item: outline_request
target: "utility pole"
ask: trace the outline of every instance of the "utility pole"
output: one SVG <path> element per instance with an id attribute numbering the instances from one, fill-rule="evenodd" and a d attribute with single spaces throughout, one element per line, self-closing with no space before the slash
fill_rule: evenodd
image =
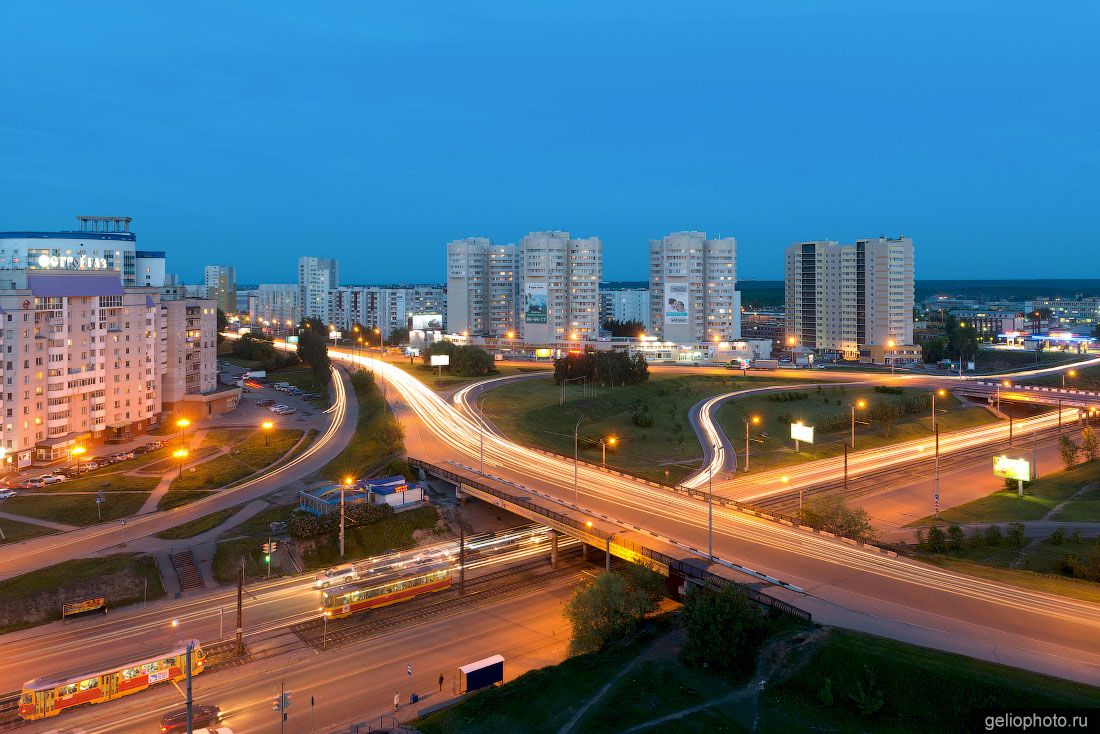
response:
<path id="1" fill-rule="evenodd" d="M 193 708 L 192 685 L 192 658 L 193 642 L 189 639 L 186 646 L 186 725 L 188 734 L 192 734 L 193 730 Z"/>
<path id="2" fill-rule="evenodd" d="M 236 654 L 239 656 L 244 654 L 243 637 L 243 593 L 244 575 L 243 558 L 238 577 L 237 603 L 236 640 Z"/>
<path id="3" fill-rule="evenodd" d="M 479 472 L 484 475 L 484 425 L 479 421 L 479 462 L 480 460 Z"/>
<path id="4" fill-rule="evenodd" d="M 708 561 L 712 563 L 714 559 L 713 548 L 713 486 L 714 460 L 710 465 L 710 471 L 708 475 Z M 715 453 L 715 458 L 717 458 L 718 445 L 716 444 L 712 447 Z"/>
<path id="5" fill-rule="evenodd" d="M 935 432 L 935 473 L 934 496 L 934 513 L 936 518 L 939 518 L 940 482 L 939 447 L 939 430 L 937 425 Z"/>
<path id="6" fill-rule="evenodd" d="M 459 500 L 459 505 L 457 511 L 458 522 L 460 529 L 459 569 L 459 596 L 464 595 L 465 563 L 465 526 L 464 519 L 461 512 L 461 500 Z"/>
<path id="7" fill-rule="evenodd" d="M 848 487 L 848 445 L 844 443 L 843 460 L 844 477 L 843 484 L 844 490 L 847 491 Z"/>
<path id="8" fill-rule="evenodd" d="M 342 560 L 345 555 L 345 483 L 341 483 L 340 506 L 340 519 L 339 536 L 340 556 Z"/>

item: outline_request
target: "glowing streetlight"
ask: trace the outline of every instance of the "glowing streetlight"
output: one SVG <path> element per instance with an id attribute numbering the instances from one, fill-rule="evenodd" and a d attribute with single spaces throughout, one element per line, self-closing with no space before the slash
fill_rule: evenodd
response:
<path id="1" fill-rule="evenodd" d="M 865 400 L 859 399 L 851 404 L 851 448 L 855 449 L 855 412 L 857 408 L 863 410 L 867 404 Z"/>
<path id="2" fill-rule="evenodd" d="M 186 429 L 192 422 L 186 418 L 181 418 L 176 421 L 175 425 L 180 429 L 180 441 L 181 445 L 186 446 Z"/>
<path id="3" fill-rule="evenodd" d="M 749 470 L 750 440 L 750 425 L 758 425 L 762 422 L 760 416 L 755 415 L 745 419 L 745 466 L 744 470 L 747 474 Z"/>
<path id="4" fill-rule="evenodd" d="M 1066 387 L 1066 379 L 1067 375 L 1072 378 L 1072 377 L 1076 377 L 1077 373 L 1075 369 L 1071 369 L 1067 371 L 1062 373 L 1062 388 L 1065 389 Z"/>
<path id="5" fill-rule="evenodd" d="M 172 455 L 179 463 L 179 472 L 178 477 L 182 478 L 182 469 L 185 459 L 189 456 L 189 451 L 183 447 L 174 451 Z"/>
<path id="6" fill-rule="evenodd" d="M 601 439 L 602 461 L 603 468 L 606 468 L 606 447 L 609 445 L 613 447 L 617 444 L 618 439 L 614 436 L 610 436 L 605 439 Z"/>
<path id="7" fill-rule="evenodd" d="M 262 423 L 261 427 L 264 433 L 265 441 L 265 446 L 269 446 L 269 438 L 271 430 L 275 427 L 273 421 L 267 420 Z"/>
<path id="8" fill-rule="evenodd" d="M 791 361 L 792 368 L 795 366 L 795 358 L 794 349 L 797 343 L 796 337 L 792 336 L 788 336 L 786 340 L 787 345 L 790 349 Z"/>

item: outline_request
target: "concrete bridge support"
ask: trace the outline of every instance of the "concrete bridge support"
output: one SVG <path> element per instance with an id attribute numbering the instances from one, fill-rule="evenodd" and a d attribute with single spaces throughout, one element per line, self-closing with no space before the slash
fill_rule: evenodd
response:
<path id="1" fill-rule="evenodd" d="M 558 531 L 552 529 L 550 532 L 551 540 L 551 555 L 550 557 L 552 569 L 557 570 L 558 568 L 558 547 L 559 535 Z"/>

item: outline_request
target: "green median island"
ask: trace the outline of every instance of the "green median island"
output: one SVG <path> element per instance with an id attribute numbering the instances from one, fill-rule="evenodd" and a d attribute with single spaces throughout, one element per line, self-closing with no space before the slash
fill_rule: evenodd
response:
<path id="1" fill-rule="evenodd" d="M 737 451 L 739 470 L 743 468 L 743 455 L 747 420 L 749 424 L 749 466 L 751 472 L 761 472 L 803 462 L 843 455 L 845 444 L 850 445 L 853 407 L 855 415 L 855 450 L 861 451 L 909 441 L 932 438 L 934 434 L 932 421 L 933 391 L 924 389 L 838 383 L 815 385 L 770 393 L 754 394 L 733 398 L 718 409 L 717 420 Z M 941 434 L 985 425 L 997 421 L 989 411 L 945 393 L 935 395 L 936 422 Z M 791 429 L 792 422 L 813 427 L 813 443 L 800 442 L 796 452 Z"/>

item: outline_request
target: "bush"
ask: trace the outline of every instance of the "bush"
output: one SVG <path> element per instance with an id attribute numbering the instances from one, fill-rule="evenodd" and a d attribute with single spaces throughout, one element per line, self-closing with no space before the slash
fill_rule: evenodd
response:
<path id="1" fill-rule="evenodd" d="M 929 551 L 936 553 L 943 553 L 946 549 L 946 535 L 942 529 L 938 526 L 932 526 L 929 530 L 927 535 L 926 546 Z"/>
<path id="2" fill-rule="evenodd" d="M 637 426 L 644 428 L 652 427 L 653 423 L 653 419 L 647 408 L 643 408 L 642 410 L 635 413 L 632 418 L 633 423 Z"/>
<path id="3" fill-rule="evenodd" d="M 642 354 L 629 355 L 621 352 L 587 352 L 583 354 L 572 354 L 554 360 L 554 380 L 559 385 L 565 380 L 583 379 L 603 387 L 625 386 L 645 383 L 649 378 L 648 363 Z M 662 387 L 657 390 L 659 395 L 664 396 L 668 392 Z"/>
<path id="4" fill-rule="evenodd" d="M 874 532 L 868 514 L 863 508 L 850 508 L 843 497 L 839 495 L 822 495 L 806 501 L 800 513 L 801 522 L 816 529 L 857 540 L 866 540 L 872 538 Z"/>
<path id="5" fill-rule="evenodd" d="M 688 594 L 682 613 L 687 639 L 681 655 L 685 663 L 698 667 L 705 667 L 741 677 L 750 673 L 755 667 L 758 650 L 766 636 L 767 627 L 765 614 L 752 603 L 741 589 L 733 584 L 728 584 L 718 591 L 705 588 L 695 588 Z"/>
<path id="6" fill-rule="evenodd" d="M 948 546 L 951 550 L 956 552 L 961 551 L 965 540 L 965 536 L 962 528 L 958 525 L 954 524 L 949 527 L 947 532 L 948 540 Z"/>
<path id="7" fill-rule="evenodd" d="M 779 393 L 773 393 L 769 395 L 767 399 L 772 402 L 790 402 L 804 400 L 809 398 L 809 393 L 801 392 L 783 392 Z"/>
<path id="8" fill-rule="evenodd" d="M 900 395 L 904 394 L 904 389 L 900 387 L 887 386 L 881 385 L 877 385 L 872 389 L 877 393 L 883 394 Z"/>
<path id="9" fill-rule="evenodd" d="M 1052 545 L 1062 545 L 1065 540 L 1065 528 L 1059 527 L 1049 535 L 1048 542 Z"/>
<path id="10" fill-rule="evenodd" d="M 984 532 L 984 540 L 986 545 L 992 547 L 997 547 L 1001 545 L 1003 538 L 1001 529 L 999 525 L 989 525 Z"/>
<path id="11" fill-rule="evenodd" d="M 659 575 L 640 566 L 630 565 L 622 572 L 603 572 L 594 580 L 576 591 L 561 613 L 569 620 L 573 632 L 571 647 L 574 652 L 579 652 L 600 650 L 612 642 L 622 641 L 635 632 L 647 613 L 655 610 L 663 594 L 663 580 Z"/>
<path id="12" fill-rule="evenodd" d="M 1025 544 L 1025 525 L 1021 522 L 1012 522 L 1007 527 L 1007 539 L 1010 545 L 1019 547 Z"/>

